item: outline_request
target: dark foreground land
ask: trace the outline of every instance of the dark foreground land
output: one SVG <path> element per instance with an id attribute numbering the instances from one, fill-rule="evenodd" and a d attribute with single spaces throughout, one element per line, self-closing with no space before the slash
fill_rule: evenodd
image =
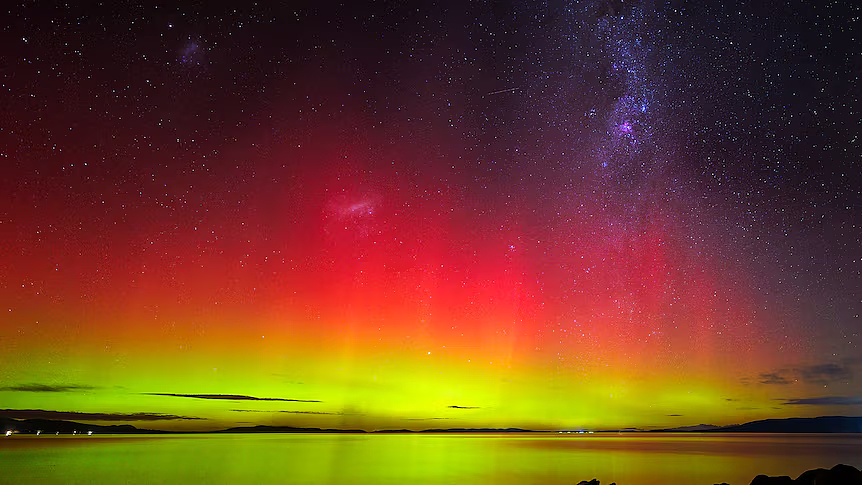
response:
<path id="1" fill-rule="evenodd" d="M 751 481 L 750 485 L 862 485 L 862 471 L 859 470 L 852 466 L 839 464 L 828 470 L 822 468 L 814 469 L 804 472 L 798 477 L 795 480 L 788 476 L 774 476 L 758 475 Z M 576 485 L 601 485 L 597 478 L 589 481 L 581 481 Z M 725 483 L 715 485 L 730 485 Z M 614 482 L 609 485 L 616 485 Z"/>

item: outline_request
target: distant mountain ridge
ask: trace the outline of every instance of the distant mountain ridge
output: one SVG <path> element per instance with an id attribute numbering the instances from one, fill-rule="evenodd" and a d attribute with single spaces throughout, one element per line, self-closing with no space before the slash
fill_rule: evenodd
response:
<path id="1" fill-rule="evenodd" d="M 71 434 L 74 432 L 85 434 L 90 431 L 103 434 L 158 434 L 165 433 L 165 431 L 156 430 L 140 429 L 130 425 L 100 425 L 86 424 L 77 422 L 60 420 L 34 419 L 26 419 L 22 420 L 7 418 L 0 418 L 0 429 L 5 434 L 6 430 L 24 434 L 35 434 L 38 432 L 49 434 L 61 433 L 62 434 Z"/>
<path id="2" fill-rule="evenodd" d="M 757 433 L 862 433 L 862 417 L 826 416 L 812 418 L 788 418 L 759 420 L 737 425 L 719 426 L 704 424 L 663 429 L 651 430 L 651 432 L 720 432 L 735 433 L 740 432 Z"/>
<path id="3" fill-rule="evenodd" d="M 234 427 L 216 431 L 213 433 L 364 433 L 367 431 L 356 429 L 330 429 L 280 426 L 258 425 L 251 427 Z"/>
<path id="4" fill-rule="evenodd" d="M 714 431 L 723 429 L 727 427 L 708 424 L 697 424 L 699 425 L 685 426 L 654 430 L 649 430 L 652 432 L 699 432 Z"/>
<path id="5" fill-rule="evenodd" d="M 738 425 L 723 427 L 710 431 L 731 432 L 791 433 L 862 433 L 862 417 L 828 416 L 823 417 L 807 418 L 768 419 L 750 422 Z"/>
<path id="6" fill-rule="evenodd" d="M 404 429 L 366 431 L 358 429 L 330 429 L 275 426 L 260 425 L 251 427 L 235 427 L 214 432 L 221 433 L 495 433 L 518 432 L 531 432 L 531 430 L 516 428 L 459 428 L 437 429 L 429 429 L 416 431 Z"/>
<path id="7" fill-rule="evenodd" d="M 789 433 L 862 433 L 862 417 L 825 416 L 813 418 L 793 418 L 760 420 L 738 425 L 718 426 L 703 424 L 656 430 L 649 432 L 666 432 Z M 36 434 L 38 430 L 45 434 L 70 434 L 74 432 L 85 434 L 90 431 L 100 434 L 187 434 L 191 432 L 182 432 L 142 429 L 129 425 L 95 425 L 69 421 L 38 419 L 21 420 L 8 418 L 0 418 L 0 432 L 8 432 L 23 434 Z M 519 428 L 464 428 L 428 429 L 417 431 L 403 429 L 379 430 L 369 432 L 358 429 L 332 429 L 260 425 L 251 427 L 235 427 L 214 431 L 191 433 L 495 433 L 542 432 Z"/>

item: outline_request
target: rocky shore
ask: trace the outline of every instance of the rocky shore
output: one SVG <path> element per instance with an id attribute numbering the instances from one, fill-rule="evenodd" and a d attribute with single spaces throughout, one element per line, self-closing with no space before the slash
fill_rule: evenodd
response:
<path id="1" fill-rule="evenodd" d="M 803 473 L 798 477 L 795 480 L 788 476 L 781 476 L 771 477 L 764 475 L 759 475 L 752 480 L 751 485 L 862 485 L 862 471 L 859 470 L 852 466 L 839 464 L 828 470 L 821 468 L 809 470 Z"/>
<path id="2" fill-rule="evenodd" d="M 750 483 L 750 485 L 862 485 L 862 472 L 851 465 L 838 464 L 830 469 L 819 468 L 806 471 L 794 479 L 789 476 L 775 476 L 757 475 Z M 576 485 L 600 485 L 600 483 L 596 478 L 589 481 L 581 481 Z M 730 485 L 725 483 L 715 485 Z M 609 485 L 616 485 L 614 482 Z"/>

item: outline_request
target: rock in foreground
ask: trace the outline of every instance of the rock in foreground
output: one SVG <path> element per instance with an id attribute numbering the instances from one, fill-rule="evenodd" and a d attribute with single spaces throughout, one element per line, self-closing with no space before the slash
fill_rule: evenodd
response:
<path id="1" fill-rule="evenodd" d="M 854 467 L 847 465 L 839 464 L 828 470 L 821 468 L 806 471 L 794 480 L 787 476 L 781 476 L 771 477 L 764 475 L 759 475 L 753 479 L 750 485 L 862 485 L 862 472 Z"/>
<path id="2" fill-rule="evenodd" d="M 821 468 L 809 470 L 804 472 L 798 477 L 795 480 L 788 476 L 776 476 L 772 477 L 764 475 L 758 475 L 751 481 L 750 485 L 862 485 L 862 471 L 859 470 L 852 466 L 839 464 L 828 470 Z M 581 481 L 576 485 L 600 485 L 600 483 L 596 478 L 589 481 Z M 727 483 L 715 484 L 718 485 L 728 485 Z M 616 485 L 614 482 L 609 485 Z"/>

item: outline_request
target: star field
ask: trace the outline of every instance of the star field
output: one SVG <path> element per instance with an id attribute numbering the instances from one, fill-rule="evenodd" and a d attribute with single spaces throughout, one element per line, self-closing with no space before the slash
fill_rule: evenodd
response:
<path id="1" fill-rule="evenodd" d="M 142 4 L 123 2 L 81 6 L 26 2 L 3 8 L 0 83 L 0 194 L 0 397 L 8 408 L 76 413 L 201 417 L 163 422 L 162 428 L 209 429 L 246 422 L 328 427 L 415 427 L 432 418 L 446 426 L 561 428 L 725 424 L 769 417 L 859 414 L 862 365 L 859 348 L 862 272 L 859 21 L 862 9 L 851 2 L 764 4 L 753 2 L 563 0 L 547 2 L 424 2 Z"/>

